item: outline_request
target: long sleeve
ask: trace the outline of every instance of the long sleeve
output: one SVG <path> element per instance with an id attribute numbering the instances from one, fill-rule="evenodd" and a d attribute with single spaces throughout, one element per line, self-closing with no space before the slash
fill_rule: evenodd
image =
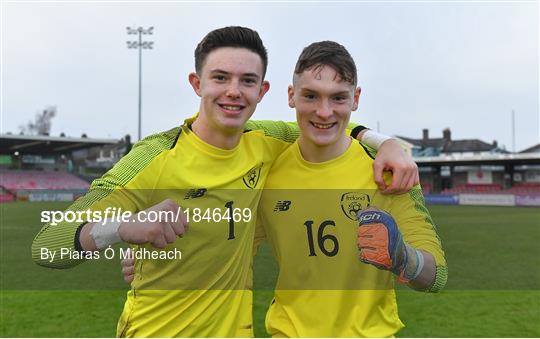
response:
<path id="1" fill-rule="evenodd" d="M 291 143 L 292 143 L 300 136 L 300 131 L 296 122 L 270 121 L 272 120 L 250 120 L 246 123 L 245 130 L 263 130 L 266 135 Z"/>
<path id="2" fill-rule="evenodd" d="M 93 181 L 87 194 L 75 201 L 64 213 L 68 211 L 72 212 L 103 209 L 105 205 L 121 207 L 125 211 L 133 211 L 143 203 L 137 200 L 136 196 L 127 190 L 121 191 L 131 182 L 141 176 L 137 176 L 163 151 L 170 149 L 174 144 L 180 128 L 175 128 L 168 131 L 152 135 L 135 144 L 131 151 L 125 156 L 110 170 L 100 178 Z M 45 249 L 54 253 L 60 253 L 61 248 L 77 250 L 76 237 L 80 228 L 84 223 L 64 221 L 54 225 L 50 223 L 44 225 L 34 239 L 32 245 L 32 257 L 35 263 L 39 265 L 54 268 L 70 268 L 84 261 L 83 259 L 71 259 L 68 257 L 50 262 L 41 258 L 41 251 Z M 137 186 L 141 189 L 150 189 L 151 183 L 142 182 Z"/>
<path id="3" fill-rule="evenodd" d="M 447 279 L 448 271 L 445 256 L 440 239 L 437 234 L 435 225 L 428 210 L 425 205 L 424 199 L 419 185 L 405 194 L 391 196 L 389 200 L 388 197 L 374 198 L 374 205 L 387 211 L 394 217 L 403 236 L 405 241 L 410 245 L 417 249 L 425 251 L 433 255 L 436 267 L 436 276 L 433 284 L 425 291 L 430 292 L 438 292 L 445 286 Z M 384 202 L 378 206 L 376 200 Z"/>
<path id="4" fill-rule="evenodd" d="M 263 130 L 266 135 L 291 143 L 293 143 L 300 135 L 300 130 L 296 122 L 270 121 L 272 120 L 250 120 L 246 123 L 245 130 Z M 354 123 L 349 123 L 348 128 L 351 130 L 358 125 Z"/>

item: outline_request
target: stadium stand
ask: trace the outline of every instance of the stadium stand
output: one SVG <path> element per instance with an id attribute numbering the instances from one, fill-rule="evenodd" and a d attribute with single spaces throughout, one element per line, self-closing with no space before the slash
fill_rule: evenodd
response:
<path id="1" fill-rule="evenodd" d="M 9 191 L 15 191 L 23 189 L 42 189 L 59 190 L 82 189 L 88 189 L 89 185 L 88 182 L 82 180 L 75 176 L 63 171 L 56 172 L 42 171 L 28 171 L 21 170 L 17 171 L 0 171 L 0 186 Z"/>
<path id="2" fill-rule="evenodd" d="M 1 187 L 0 188 L 0 203 L 5 202 L 10 202 L 15 200 L 15 196 L 10 192 Z"/>
<path id="3" fill-rule="evenodd" d="M 425 195 L 441 197 L 440 201 L 457 201 L 451 197 L 463 195 L 514 195 L 519 203 L 540 206 L 540 144 L 534 145 L 518 153 L 511 153 L 500 147 L 496 141 L 490 143 L 475 139 L 452 140 L 450 129 L 442 130 L 442 137 L 430 138 L 428 129 L 423 129 L 421 139 L 398 137 L 409 155 L 413 156 L 419 167 L 422 190 Z M 84 136 L 77 138 L 62 136 L 0 134 L 0 203 L 18 200 L 37 201 L 66 201 L 84 194 L 89 187 L 89 182 L 101 176 L 131 149 L 131 137 L 127 135 L 121 139 L 94 139 Z"/>
<path id="4" fill-rule="evenodd" d="M 475 193 L 479 194 L 490 193 L 498 193 L 502 191 L 502 186 L 499 184 L 467 184 L 463 185 L 459 185 L 455 187 L 443 190 L 440 194 L 449 194 L 470 193 Z"/>
<path id="5" fill-rule="evenodd" d="M 421 186 L 423 194 L 427 194 L 431 193 L 432 189 L 432 185 L 429 183 L 421 182 Z"/>
<path id="6" fill-rule="evenodd" d="M 514 184 L 514 186 L 508 189 L 504 190 L 505 193 L 520 194 L 540 194 L 540 183 L 520 183 L 518 184 Z"/>
<path id="7" fill-rule="evenodd" d="M 92 139 L 84 135 L 79 138 L 62 135 L 58 137 L 46 135 L 15 135 L 9 134 L 0 134 L 0 202 L 21 201 L 68 201 L 76 199 L 88 190 L 89 184 L 94 178 L 99 177 L 115 164 L 114 163 L 130 150 L 131 144 L 129 134 L 120 140 L 114 139 Z"/>
<path id="8" fill-rule="evenodd" d="M 428 129 L 423 129 L 421 138 L 398 137 L 407 153 L 412 155 L 419 168 L 422 189 L 428 204 L 451 204 L 468 205 L 540 207 L 540 142 L 517 153 L 507 151 L 504 146 L 500 148 L 495 140 L 491 143 L 476 139 L 452 139 L 451 129 L 444 129 L 441 137 L 430 138 Z"/>

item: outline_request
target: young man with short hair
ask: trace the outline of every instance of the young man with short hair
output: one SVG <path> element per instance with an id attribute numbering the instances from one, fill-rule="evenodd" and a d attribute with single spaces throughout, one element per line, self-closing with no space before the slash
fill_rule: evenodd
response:
<path id="1" fill-rule="evenodd" d="M 360 144 L 345 133 L 351 112 L 357 109 L 360 94 L 355 63 L 345 48 L 335 42 L 325 41 L 312 44 L 305 48 L 299 58 L 294 72 L 293 83 L 288 90 L 290 108 L 295 108 L 297 120 L 301 133 L 297 141 L 284 151 L 275 162 L 267 179 L 259 210 L 260 223 L 256 236 L 256 243 L 267 237 L 280 268 L 274 298 L 267 313 L 266 322 L 267 331 L 274 337 L 393 337 L 403 326 L 398 315 L 392 273 L 398 276 L 400 281 L 416 289 L 435 292 L 444 287 L 447 272 L 444 254 L 432 220 L 425 206 L 420 188 L 416 187 L 407 194 L 384 197 L 377 189 L 372 172 L 373 155 Z"/>
<path id="2" fill-rule="evenodd" d="M 94 181 L 88 194 L 74 203 L 69 209 L 77 211 L 103 211 L 112 206 L 135 212 L 176 212 L 179 205 L 184 209 L 219 209 L 224 213 L 234 209 L 249 210 L 255 215 L 263 186 L 271 164 L 292 141 L 288 136 L 296 134 L 283 123 L 265 123 L 263 132 L 258 124 L 245 125 L 270 86 L 264 79 L 267 61 L 266 51 L 256 31 L 241 27 L 227 27 L 210 32 L 197 47 L 195 54 L 196 72 L 189 75 L 190 84 L 201 99 L 199 113 L 180 127 L 148 137 L 141 141 L 102 178 Z M 250 280 L 255 218 L 238 222 L 229 220 L 192 222 L 187 233 L 187 220 L 181 215 L 176 220 L 148 222 L 138 220 L 123 222 L 109 220 L 103 225 L 90 222 L 85 224 L 63 223 L 56 226 L 45 225 L 35 238 L 32 248 L 34 260 L 40 265 L 58 268 L 72 267 L 84 260 L 68 258 L 50 262 L 40 259 L 40 248 L 55 250 L 64 246 L 79 251 L 102 250 L 111 244 L 122 241 L 136 245 L 134 249 L 178 249 L 183 253 L 181 262 L 161 260 L 139 260 L 136 265 L 136 275 L 118 326 L 118 336 L 157 337 L 248 337 L 253 335 L 251 315 L 252 292 L 246 289 Z M 407 174 L 400 184 L 413 180 L 414 175 Z"/>

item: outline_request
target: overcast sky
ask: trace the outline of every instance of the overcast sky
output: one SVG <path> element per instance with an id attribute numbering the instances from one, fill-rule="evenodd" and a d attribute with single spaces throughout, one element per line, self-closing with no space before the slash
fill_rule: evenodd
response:
<path id="1" fill-rule="evenodd" d="M 269 66 L 267 76 L 272 86 L 253 117 L 259 119 L 294 120 L 294 113 L 287 107 L 286 92 L 296 60 L 302 48 L 313 41 L 334 40 L 346 46 L 356 60 L 362 92 L 359 110 L 353 113 L 352 119 L 387 134 L 420 138 L 422 129 L 428 127 L 431 137 L 441 137 L 443 128 L 450 127 L 453 139 L 478 138 L 487 142 L 497 141 L 512 150 L 511 111 L 515 109 L 516 151 L 539 143 L 539 11 L 537 2 L 297 2 L 247 3 L 233 2 L 179 3 L 3 2 L 2 7 L 2 120 L 1 132 L 19 132 L 18 126 L 32 119 L 37 111 L 49 105 L 57 105 L 58 113 L 53 121 L 51 135 L 79 136 L 83 133 L 95 138 L 119 138 L 128 133 L 135 137 L 137 133 L 138 52 L 126 48 L 126 26 L 154 26 L 154 49 L 143 51 L 143 136 L 171 128 L 198 110 L 198 98 L 188 84 L 187 75 L 194 69 L 193 50 L 204 35 L 213 29 L 229 25 L 242 25 L 257 29 L 269 51 Z"/>

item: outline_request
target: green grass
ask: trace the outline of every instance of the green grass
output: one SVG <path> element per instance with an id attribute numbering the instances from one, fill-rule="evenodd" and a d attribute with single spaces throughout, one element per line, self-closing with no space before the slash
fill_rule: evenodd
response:
<path id="1" fill-rule="evenodd" d="M 438 227 L 449 265 L 449 279 L 446 290 L 438 294 L 424 294 L 405 289 L 398 289 L 399 314 L 406 326 L 398 335 L 402 337 L 540 337 L 540 209 L 522 208 L 447 206 L 431 206 L 430 210 Z M 85 264 L 70 270 L 54 270 L 38 267 L 30 259 L 30 243 L 40 227 L 39 212 L 44 209 L 64 209 L 66 203 L 16 203 L 0 205 L 1 220 L 0 267 L 0 337 L 110 337 L 115 335 L 116 324 L 124 303 L 126 288 L 121 279 L 119 263 L 112 261 Z M 266 245 L 260 250 L 255 263 L 255 283 L 254 316 L 256 336 L 266 336 L 264 325 L 265 311 L 272 297 L 272 283 L 275 279 L 276 266 Z M 96 290 L 85 290 L 89 280 Z"/>

